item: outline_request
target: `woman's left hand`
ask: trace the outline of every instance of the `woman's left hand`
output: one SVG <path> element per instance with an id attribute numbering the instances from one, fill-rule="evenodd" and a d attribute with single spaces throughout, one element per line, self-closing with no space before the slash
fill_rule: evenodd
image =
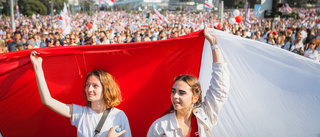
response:
<path id="1" fill-rule="evenodd" d="M 115 130 L 119 127 L 121 127 L 121 125 L 116 125 L 118 126 L 114 126 L 111 128 L 110 129 L 108 134 L 107 137 L 118 137 L 126 132 L 125 130 L 120 130 L 122 131 L 118 132 Z"/>
<path id="2" fill-rule="evenodd" d="M 207 27 L 204 31 L 204 37 L 209 41 L 211 45 L 214 45 L 218 43 L 217 40 L 216 36 L 211 33 L 213 33 L 213 29 L 209 29 Z"/>

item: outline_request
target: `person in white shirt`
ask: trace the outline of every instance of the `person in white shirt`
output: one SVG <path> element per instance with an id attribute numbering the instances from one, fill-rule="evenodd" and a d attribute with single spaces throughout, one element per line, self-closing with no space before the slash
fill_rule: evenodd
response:
<path id="1" fill-rule="evenodd" d="M 302 34 L 298 32 L 298 33 L 295 34 L 295 38 L 294 41 L 290 42 L 291 43 L 286 43 L 284 47 L 284 49 L 291 51 L 295 50 L 293 49 L 301 48 L 301 50 L 304 50 L 304 46 L 302 42 Z"/>
<path id="2" fill-rule="evenodd" d="M 261 36 L 261 32 L 259 30 L 255 32 L 256 38 L 258 41 L 263 42 L 266 40 L 262 37 Z"/>
<path id="3" fill-rule="evenodd" d="M 101 69 L 92 71 L 87 75 L 86 82 L 84 87 L 84 91 L 85 99 L 87 103 L 86 106 L 81 106 L 73 104 L 66 104 L 59 101 L 51 97 L 44 75 L 42 67 L 42 59 L 36 51 L 32 51 L 30 54 L 30 58 L 33 65 L 36 77 L 38 88 L 40 95 L 42 103 L 57 113 L 63 116 L 71 119 L 71 124 L 77 127 L 77 136 L 82 137 L 93 137 L 95 134 L 95 130 L 105 110 L 109 108 L 111 109 L 109 114 L 104 123 L 98 136 L 109 137 L 114 137 L 118 136 L 131 137 L 131 133 L 129 123 L 127 118 L 124 112 L 114 107 L 120 104 L 121 100 L 121 92 L 117 84 L 113 78 L 112 75 Z M 116 133 L 116 128 L 121 125 L 122 131 Z"/>
<path id="4" fill-rule="evenodd" d="M 216 125 L 218 120 L 218 116 L 223 105 L 226 101 L 229 93 L 230 83 L 229 73 L 220 48 L 217 44 L 217 38 L 213 35 L 208 32 L 212 30 L 205 29 L 204 34 L 205 38 L 209 41 L 212 46 L 213 62 L 213 68 L 212 78 L 210 82 L 210 86 L 202 102 L 202 93 L 200 84 L 197 78 L 189 75 L 181 75 L 176 78 L 172 87 L 171 98 L 172 105 L 169 110 L 165 112 L 165 115 L 158 119 L 151 125 L 147 134 L 147 137 L 158 137 L 162 136 L 175 137 L 186 137 L 191 136 L 208 137 L 212 136 L 211 132 L 212 128 Z"/>
<path id="5" fill-rule="evenodd" d="M 316 38 L 320 40 L 320 31 L 318 29 Z"/>
<path id="6" fill-rule="evenodd" d="M 319 47 L 319 46 L 315 40 L 312 40 L 309 45 L 309 47 L 307 51 L 306 49 L 304 56 L 311 59 L 316 61 L 319 62 L 319 51 L 315 49 L 318 47 Z"/>

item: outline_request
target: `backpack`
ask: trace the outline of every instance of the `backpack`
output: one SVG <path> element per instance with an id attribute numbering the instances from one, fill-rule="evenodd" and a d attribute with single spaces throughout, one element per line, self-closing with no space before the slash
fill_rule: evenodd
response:
<path id="1" fill-rule="evenodd" d="M 298 48 L 297 48 L 292 51 L 293 52 L 300 55 L 304 56 L 304 51 L 300 48 L 302 47 Z"/>
<path id="2" fill-rule="evenodd" d="M 292 52 L 297 54 L 300 55 L 304 56 L 304 51 L 300 48 L 302 47 L 298 48 L 295 48 Z M 288 50 L 289 52 L 292 46 L 292 42 L 290 42 L 290 46 Z"/>

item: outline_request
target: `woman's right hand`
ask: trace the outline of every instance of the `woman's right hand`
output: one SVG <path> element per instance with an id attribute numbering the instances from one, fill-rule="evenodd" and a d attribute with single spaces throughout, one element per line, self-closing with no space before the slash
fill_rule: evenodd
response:
<path id="1" fill-rule="evenodd" d="M 121 125 L 119 125 L 111 127 L 107 136 L 108 137 L 118 137 L 125 133 L 126 131 L 127 130 L 122 130 L 119 132 L 118 132 L 115 130 L 119 127 L 121 127 Z"/>
<path id="2" fill-rule="evenodd" d="M 33 50 L 30 54 L 30 59 L 32 64 L 34 65 L 41 66 L 42 64 L 42 59 L 39 55 L 38 57 L 39 53 L 38 52 L 34 50 L 34 52 Z"/>

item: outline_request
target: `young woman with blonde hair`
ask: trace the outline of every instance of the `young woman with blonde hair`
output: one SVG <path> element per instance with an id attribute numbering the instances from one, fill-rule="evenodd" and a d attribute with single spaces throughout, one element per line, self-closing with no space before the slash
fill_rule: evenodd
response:
<path id="1" fill-rule="evenodd" d="M 276 38 L 276 42 L 275 46 L 280 48 L 285 44 L 284 41 L 284 37 L 283 36 L 279 36 Z"/>
<path id="2" fill-rule="evenodd" d="M 95 134 L 95 130 L 102 116 L 106 109 L 111 109 L 109 114 L 104 123 L 98 136 L 109 137 L 115 137 L 121 135 L 125 137 L 131 137 L 131 133 L 128 120 L 124 112 L 114 107 L 120 104 L 121 100 L 121 93 L 119 88 L 112 75 L 105 71 L 100 69 L 91 71 L 87 76 L 86 81 L 84 87 L 84 96 L 87 103 L 86 106 L 82 106 L 74 104 L 66 104 L 59 101 L 51 97 L 44 75 L 42 67 L 42 58 L 37 55 L 39 54 L 35 51 L 31 51 L 30 58 L 33 65 L 36 77 L 38 88 L 40 95 L 42 103 L 57 113 L 63 116 L 71 119 L 71 124 L 77 127 L 77 135 L 83 137 L 93 137 Z M 123 130 L 118 133 L 116 130 L 120 125 Z"/>
<path id="3" fill-rule="evenodd" d="M 198 79 L 192 76 L 188 75 L 181 75 L 177 77 L 174 81 L 172 88 L 171 95 L 171 100 L 172 104 L 169 110 L 165 112 L 165 115 L 155 121 L 150 127 L 148 132 L 147 137 L 160 137 L 164 136 L 173 137 L 212 137 L 211 131 L 216 124 L 218 120 L 218 116 L 223 105 L 226 102 L 229 91 L 230 83 L 228 70 L 227 65 L 224 60 L 219 46 L 217 46 L 217 41 L 216 37 L 208 32 L 210 30 L 205 30 L 204 33 L 205 38 L 209 41 L 211 45 L 213 57 L 213 61 L 212 70 L 213 68 L 212 78 L 210 82 L 210 86 L 203 101 L 202 98 L 202 93 L 200 85 Z"/>

